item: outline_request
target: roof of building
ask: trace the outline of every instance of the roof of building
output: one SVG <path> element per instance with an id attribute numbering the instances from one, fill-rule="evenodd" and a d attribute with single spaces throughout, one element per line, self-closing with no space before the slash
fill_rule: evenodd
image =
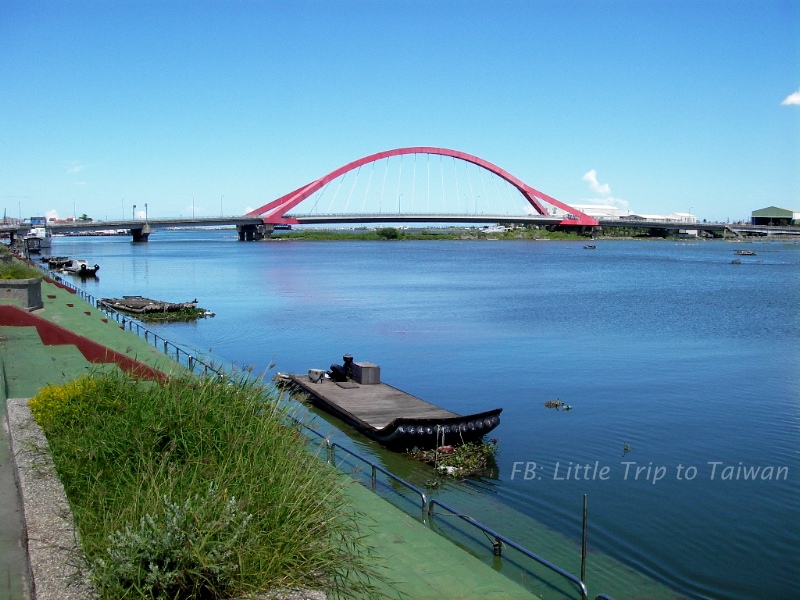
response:
<path id="1" fill-rule="evenodd" d="M 800 211 L 796 210 L 772 206 L 765 208 L 756 210 L 752 212 L 752 217 L 762 217 L 785 218 L 799 218 L 794 215 L 800 215 Z"/>

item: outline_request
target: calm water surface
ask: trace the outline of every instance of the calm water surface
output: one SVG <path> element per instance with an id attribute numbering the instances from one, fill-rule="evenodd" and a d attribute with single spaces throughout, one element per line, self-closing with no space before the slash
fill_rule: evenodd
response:
<path id="1" fill-rule="evenodd" d="M 197 300 L 217 315 L 211 320 L 153 327 L 168 338 L 240 366 L 295 372 L 327 367 L 346 353 L 381 365 L 383 380 L 459 413 L 503 407 L 496 474 L 469 485 L 484 502 L 500 508 L 486 517 L 492 525 L 518 539 L 516 515 L 533 518 L 576 540 L 580 536 L 582 494 L 588 494 L 590 506 L 590 546 L 670 586 L 680 595 L 693 598 L 797 598 L 800 525 L 800 245 L 791 243 L 658 242 L 600 241 L 593 252 L 571 242 L 302 242 L 238 243 L 233 232 L 155 232 L 147 244 L 132 244 L 128 238 L 57 238 L 52 252 L 100 263 L 100 278 L 82 286 L 98 298 L 137 294 L 173 301 Z M 557 398 L 573 407 L 571 411 L 546 410 L 543 402 Z M 738 247 L 756 250 L 758 255 L 730 264 Z M 760 468 L 758 480 L 746 480 L 741 468 Z"/>

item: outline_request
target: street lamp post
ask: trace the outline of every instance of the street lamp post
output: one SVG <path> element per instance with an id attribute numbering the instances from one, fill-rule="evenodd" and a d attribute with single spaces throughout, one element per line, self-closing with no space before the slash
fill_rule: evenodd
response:
<path id="1" fill-rule="evenodd" d="M 134 204 L 132 207 L 132 219 L 135 220 L 136 205 Z"/>
<path id="2" fill-rule="evenodd" d="M 147 222 L 148 218 L 148 205 L 149 204 L 145 203 L 145 222 Z"/>

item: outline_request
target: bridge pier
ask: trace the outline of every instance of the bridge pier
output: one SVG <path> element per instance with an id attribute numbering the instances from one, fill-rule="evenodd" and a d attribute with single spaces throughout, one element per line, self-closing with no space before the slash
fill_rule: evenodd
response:
<path id="1" fill-rule="evenodd" d="M 237 225 L 237 229 L 239 241 L 257 241 L 270 236 L 273 230 L 273 225 L 269 224 L 247 224 L 245 225 Z"/>
<path id="2" fill-rule="evenodd" d="M 132 241 L 136 243 L 141 242 L 147 242 L 150 234 L 152 231 L 148 224 L 146 223 L 140 228 L 131 228 Z"/>

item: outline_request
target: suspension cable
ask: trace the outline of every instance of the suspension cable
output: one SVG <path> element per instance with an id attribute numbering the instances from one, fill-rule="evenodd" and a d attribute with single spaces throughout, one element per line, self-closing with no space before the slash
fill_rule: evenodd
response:
<path id="1" fill-rule="evenodd" d="M 348 173 L 345 173 L 342 177 L 338 178 L 338 185 L 336 191 L 327 208 L 328 213 L 326 214 L 331 214 L 331 207 L 336 201 L 340 192 L 343 181 L 347 177 Z"/>
<path id="2" fill-rule="evenodd" d="M 500 204 L 500 210 L 499 214 L 506 214 L 505 209 L 504 203 L 497 186 L 497 180 L 498 178 L 494 175 L 492 175 L 491 178 L 493 185 L 495 189 L 495 192 Z"/>
<path id="3" fill-rule="evenodd" d="M 414 161 L 412 173 L 412 185 L 411 202 L 412 212 L 414 207 L 415 197 L 416 172 L 417 160 L 417 155 L 418 154 L 414 153 Z"/>
<path id="4" fill-rule="evenodd" d="M 453 162 L 454 179 L 455 183 L 456 191 L 456 207 L 460 201 L 460 194 L 458 184 L 458 178 L 456 168 L 456 161 L 455 157 L 451 157 Z"/>
<path id="5" fill-rule="evenodd" d="M 383 182 L 380 194 L 379 201 L 379 208 L 378 213 L 382 215 L 382 198 L 384 193 L 388 171 L 388 166 L 389 160 L 388 156 L 385 160 L 385 168 Z"/>
<path id="6" fill-rule="evenodd" d="M 483 169 L 479 167 L 478 171 L 481 183 L 481 188 L 483 192 L 484 199 L 488 206 L 488 199 L 486 190 L 485 183 L 483 176 Z M 477 201 L 476 203 L 476 216 L 477 214 Z"/>
<path id="7" fill-rule="evenodd" d="M 345 213 L 349 210 L 349 206 L 353 193 L 354 188 L 355 190 L 355 185 L 361 170 L 361 166 L 359 166 L 355 174 L 355 177 L 352 184 L 345 207 L 343 212 Z"/>
<path id="8" fill-rule="evenodd" d="M 467 172 L 470 191 L 470 198 L 467 200 L 471 200 L 474 196 L 474 193 L 471 180 L 471 176 L 469 167 L 469 163 L 465 167 Z M 477 199 L 475 203 L 476 209 L 475 207 L 475 212 L 477 215 Z M 467 206 L 467 214 L 469 214 L 469 206 Z"/>
<path id="9" fill-rule="evenodd" d="M 430 213 L 431 194 L 430 193 L 430 154 L 428 154 L 426 164 L 426 210 Z"/>
<path id="10" fill-rule="evenodd" d="M 396 193 L 397 193 L 398 203 L 398 214 L 400 211 L 400 184 L 402 173 L 403 160 L 403 156 L 401 153 L 400 158 L 400 166 L 398 176 L 398 181 Z"/>
<path id="11" fill-rule="evenodd" d="M 324 196 L 326 191 L 327 191 L 330 184 L 329 181 L 322 189 L 320 193 L 317 196 L 315 201 L 313 205 L 309 211 L 309 215 L 313 213 Z"/>
<path id="12" fill-rule="evenodd" d="M 362 202 L 361 211 L 362 214 L 365 214 L 365 206 L 368 199 L 368 196 L 371 184 L 372 177 L 374 173 L 375 167 L 375 163 L 374 161 L 370 163 L 372 168 L 371 169 L 366 188 Z"/>
<path id="13" fill-rule="evenodd" d="M 444 176 L 443 159 L 441 155 L 439 155 L 439 159 L 440 165 L 439 165 L 441 185 L 442 195 L 442 211 L 443 215 L 446 212 L 445 207 L 445 197 L 444 180 Z"/>

